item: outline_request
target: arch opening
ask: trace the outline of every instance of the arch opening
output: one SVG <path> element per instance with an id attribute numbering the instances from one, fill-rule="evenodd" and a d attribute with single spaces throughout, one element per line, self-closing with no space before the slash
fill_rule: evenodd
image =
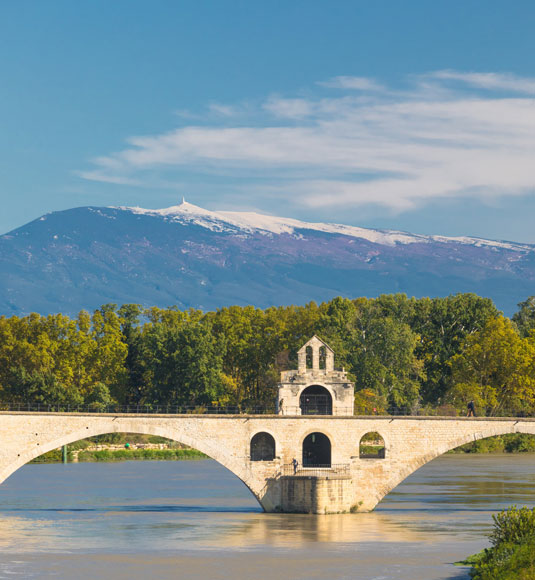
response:
<path id="1" fill-rule="evenodd" d="M 307 346 L 306 349 L 306 369 L 312 369 L 313 367 L 313 350 L 311 346 Z"/>
<path id="2" fill-rule="evenodd" d="M 326 368 L 326 361 L 327 355 L 325 346 L 321 346 L 319 349 L 319 366 L 320 370 L 325 370 Z"/>
<path id="3" fill-rule="evenodd" d="M 473 433 L 452 441 L 446 446 L 435 452 L 423 455 L 416 463 L 408 464 L 397 472 L 388 484 L 378 500 L 368 508 L 371 510 L 402 483 L 405 479 L 434 461 L 448 454 L 470 455 L 477 462 L 476 455 L 487 457 L 492 454 L 521 455 L 525 453 L 535 452 L 535 433 L 531 433 L 533 427 L 529 426 L 527 432 L 520 428 L 512 433 L 509 428 L 503 434 L 496 434 L 495 429 L 492 434 L 484 431 L 477 433 L 475 437 Z"/>
<path id="4" fill-rule="evenodd" d="M 331 443 L 328 437 L 324 434 L 320 432 L 315 432 L 310 434 L 304 439 L 302 449 L 302 463 L 303 467 L 331 467 Z"/>
<path id="5" fill-rule="evenodd" d="M 251 440 L 250 447 L 250 457 L 251 461 L 273 461 L 275 458 L 275 440 L 271 434 L 265 432 L 261 432 L 254 435 Z"/>
<path id="6" fill-rule="evenodd" d="M 232 473 L 248 488 L 263 509 L 266 509 L 264 503 L 265 499 L 263 489 L 254 488 L 255 481 L 250 479 L 246 464 L 236 461 L 229 449 L 218 440 L 214 441 L 211 437 L 193 436 L 184 430 L 181 424 L 179 429 L 171 429 L 167 426 L 141 424 L 134 429 L 128 424 L 122 425 L 123 421 L 114 417 L 110 417 L 110 425 L 103 425 L 101 421 L 93 421 L 81 422 L 80 427 L 73 429 L 68 429 L 60 438 L 42 439 L 33 447 L 29 449 L 21 449 L 20 453 L 15 453 L 10 461 L 0 464 L 0 483 L 4 482 L 9 476 L 28 463 L 48 452 L 61 448 L 65 445 L 70 446 L 85 439 L 122 434 L 150 436 L 175 442 L 180 446 L 186 446 L 198 452 L 215 461 Z"/>
<path id="7" fill-rule="evenodd" d="M 300 409 L 302 415 L 332 415 L 332 397 L 329 391 L 324 387 L 320 385 L 312 385 L 303 390 L 300 397 Z"/>
<path id="8" fill-rule="evenodd" d="M 385 459 L 385 442 L 381 435 L 377 432 L 368 432 L 360 438 L 359 447 L 359 459 Z"/>

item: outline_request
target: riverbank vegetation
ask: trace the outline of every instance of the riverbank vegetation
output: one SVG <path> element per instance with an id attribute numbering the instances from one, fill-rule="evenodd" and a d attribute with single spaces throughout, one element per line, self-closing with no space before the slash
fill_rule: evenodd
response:
<path id="1" fill-rule="evenodd" d="M 182 460 L 207 459 L 206 455 L 195 449 L 190 448 L 178 442 L 161 437 L 138 434 L 120 433 L 112 433 L 77 441 L 67 446 L 67 462 L 102 462 L 132 460 Z M 62 449 L 60 448 L 46 453 L 34 459 L 31 463 L 59 463 L 63 461 Z"/>
<path id="2" fill-rule="evenodd" d="M 455 449 L 449 452 L 451 453 L 531 453 L 535 452 L 535 435 L 516 433 L 490 437 L 471 442 Z"/>
<path id="3" fill-rule="evenodd" d="M 514 506 L 493 516 L 494 524 L 493 530 L 489 537 L 492 546 L 480 553 L 470 557 L 460 564 L 472 566 L 471 577 L 475 580 L 533 580 L 535 576 L 535 509 L 519 508 Z"/>
<path id="4" fill-rule="evenodd" d="M 223 308 L 215 312 L 152 308 L 129 304 L 119 307 L 108 303 L 91 314 L 82 310 L 74 319 L 61 314 L 0 317 L 0 402 L 24 405 L 53 405 L 66 409 L 84 405 L 99 411 L 109 405 L 190 406 L 200 411 L 207 406 L 233 406 L 244 409 L 261 406 L 272 410 L 280 371 L 297 368 L 296 352 L 315 333 L 334 348 L 338 365 L 346 368 L 356 385 L 355 412 L 363 414 L 396 412 L 400 407 L 405 412 L 439 415 L 464 415 L 468 400 L 474 400 L 478 415 L 535 415 L 535 296 L 524 301 L 512 319 L 504 317 L 489 299 L 467 294 L 431 299 L 414 299 L 401 294 L 355 299 L 336 298 L 326 303 L 261 309 L 250 306 Z"/>

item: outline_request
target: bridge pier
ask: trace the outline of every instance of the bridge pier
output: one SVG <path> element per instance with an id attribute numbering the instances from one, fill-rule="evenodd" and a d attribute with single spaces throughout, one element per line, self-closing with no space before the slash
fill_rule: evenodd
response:
<path id="1" fill-rule="evenodd" d="M 310 476 L 304 475 L 281 477 L 281 511 L 291 513 L 309 513 L 313 514 L 344 513 L 351 511 L 353 504 L 353 493 L 351 476 L 333 474 L 332 476 L 325 475 L 321 476 Z"/>

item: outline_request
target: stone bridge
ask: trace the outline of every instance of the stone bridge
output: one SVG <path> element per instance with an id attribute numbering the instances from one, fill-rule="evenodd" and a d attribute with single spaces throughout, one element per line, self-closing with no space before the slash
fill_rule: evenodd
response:
<path id="1" fill-rule="evenodd" d="M 512 433 L 535 434 L 535 419 L 497 418 L 286 415 L 164 415 L 1 412 L 0 417 L 0 483 L 26 463 L 46 452 L 88 437 L 111 433 L 136 433 L 160 436 L 188 445 L 206 454 L 234 473 L 252 492 L 266 511 L 325 513 L 372 510 L 384 496 L 417 469 L 438 456 L 462 444 L 491 436 Z M 381 437 L 384 442 L 384 450 L 374 456 L 359 453 L 361 438 L 370 433 L 375 434 L 367 439 Z M 295 458 L 298 464 L 294 471 L 290 465 Z"/>

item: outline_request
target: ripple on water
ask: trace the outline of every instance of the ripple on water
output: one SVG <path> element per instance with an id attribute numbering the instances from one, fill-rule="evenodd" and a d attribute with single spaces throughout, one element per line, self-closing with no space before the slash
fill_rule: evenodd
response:
<path id="1" fill-rule="evenodd" d="M 230 473 L 211 460 L 190 462 L 128 462 L 112 464 L 26 465 L 0 487 L 0 578 L 25 577 L 88 578 L 174 578 L 180 569 L 182 578 L 271 578 L 279 575 L 290 578 L 337 578 L 423 580 L 466 577 L 466 571 L 455 568 L 450 564 L 486 546 L 485 534 L 490 529 L 492 513 L 513 503 L 534 505 L 535 456 L 479 456 L 449 455 L 435 460 L 415 473 L 384 499 L 373 513 L 318 516 L 291 514 L 263 514 L 249 491 Z"/>

